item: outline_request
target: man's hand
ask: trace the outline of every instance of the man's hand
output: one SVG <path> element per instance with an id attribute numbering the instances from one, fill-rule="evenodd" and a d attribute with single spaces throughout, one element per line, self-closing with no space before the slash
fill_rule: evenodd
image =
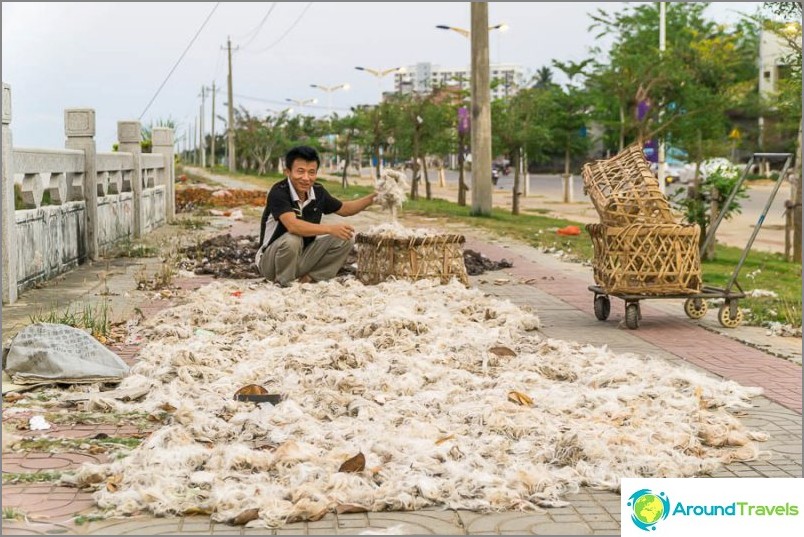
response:
<path id="1" fill-rule="evenodd" d="M 329 234 L 343 240 L 349 240 L 353 237 L 354 233 L 354 228 L 347 224 L 336 224 L 330 226 Z"/>

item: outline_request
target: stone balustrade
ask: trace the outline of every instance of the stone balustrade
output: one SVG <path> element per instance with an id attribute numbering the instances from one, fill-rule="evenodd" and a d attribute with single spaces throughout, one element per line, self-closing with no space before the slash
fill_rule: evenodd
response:
<path id="1" fill-rule="evenodd" d="M 52 278 L 88 260 L 96 260 L 121 240 L 139 237 L 173 219 L 175 212 L 174 188 L 173 131 L 168 128 L 154 128 L 152 135 L 152 154 L 141 154 L 141 129 L 138 121 L 118 121 L 118 153 L 97 153 L 95 145 L 95 112 L 91 109 L 65 109 L 65 149 L 14 148 L 12 143 L 11 126 L 11 87 L 3 83 L 2 104 L 2 245 L 3 303 L 13 303 L 20 292 L 38 282 Z M 15 208 L 14 184 L 19 184 L 22 208 Z"/>

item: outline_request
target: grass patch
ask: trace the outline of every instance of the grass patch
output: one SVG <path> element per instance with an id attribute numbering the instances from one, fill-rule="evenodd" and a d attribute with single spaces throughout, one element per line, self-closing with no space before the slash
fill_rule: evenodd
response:
<path id="1" fill-rule="evenodd" d="M 207 224 L 206 220 L 202 218 L 191 217 L 189 218 L 180 218 L 176 219 L 169 224 L 178 226 L 184 229 L 196 230 L 205 228 Z"/>
<path id="2" fill-rule="evenodd" d="M 125 448 L 132 449 L 138 446 L 142 443 L 142 439 L 129 437 L 108 437 L 100 439 L 83 439 L 63 438 L 59 439 L 49 438 L 39 438 L 21 441 L 14 446 L 20 451 L 54 452 L 73 451 L 85 451 L 91 446 L 99 446 L 107 448 Z"/>
<path id="3" fill-rule="evenodd" d="M 4 472 L 2 478 L 2 484 L 8 484 L 54 482 L 59 480 L 63 473 L 59 471 L 42 471 L 44 472 L 28 473 L 24 473 Z"/>
<path id="4" fill-rule="evenodd" d="M 110 308 L 109 303 L 105 300 L 95 305 L 85 303 L 78 306 L 76 310 L 72 310 L 70 304 L 63 310 L 53 305 L 50 310 L 40 310 L 36 313 L 29 316 L 31 324 L 42 323 L 62 324 L 89 331 L 95 337 L 101 336 L 105 337 L 109 335 L 111 326 L 110 317 Z"/>
<path id="5" fill-rule="evenodd" d="M 73 520 L 76 525 L 82 525 L 87 523 L 105 520 L 107 518 L 105 515 L 93 514 L 89 514 L 87 515 L 80 515 L 76 516 Z"/>
<path id="6" fill-rule="evenodd" d="M 45 419 L 49 422 L 55 424 L 90 425 L 100 424 L 131 425 L 142 427 L 146 426 L 155 422 L 153 417 L 147 413 L 143 412 L 107 413 L 99 413 L 79 411 L 71 411 L 63 413 L 45 413 Z"/>
<path id="7" fill-rule="evenodd" d="M 141 244 L 137 244 L 129 237 L 125 237 L 124 239 L 115 244 L 114 248 L 109 252 L 108 256 L 117 258 L 121 257 L 132 258 L 147 258 L 156 257 L 158 254 L 158 250 L 154 245 Z"/>
<path id="8" fill-rule="evenodd" d="M 4 507 L 2 513 L 2 518 L 5 520 L 23 520 L 26 516 L 24 512 L 18 509 L 11 507 Z"/>

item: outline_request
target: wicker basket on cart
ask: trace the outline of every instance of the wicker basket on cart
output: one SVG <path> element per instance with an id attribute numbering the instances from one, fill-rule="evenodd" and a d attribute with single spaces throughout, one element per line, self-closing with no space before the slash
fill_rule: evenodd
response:
<path id="1" fill-rule="evenodd" d="M 618 226 L 641 222 L 648 223 L 676 223 L 668 202 L 661 190 L 657 178 L 652 172 L 639 144 L 633 144 L 612 158 L 585 164 L 582 170 L 585 191 L 589 196 L 599 215 L 603 224 Z"/>
<path id="2" fill-rule="evenodd" d="M 593 269 L 595 282 L 608 293 L 650 295 L 693 294 L 699 292 L 701 284 L 701 276 L 698 244 L 701 228 L 696 224 L 637 224 L 620 227 L 609 226 L 602 224 L 590 224 L 586 227 L 593 241 L 594 251 Z"/>
<path id="3" fill-rule="evenodd" d="M 469 284 L 463 254 L 463 245 L 466 239 L 461 235 L 446 234 L 411 238 L 402 238 L 360 233 L 356 236 L 357 252 L 357 278 L 365 284 L 376 284 L 392 278 L 410 280 L 433 279 L 447 284 L 454 277 L 465 285 Z"/>
<path id="4" fill-rule="evenodd" d="M 583 168 L 584 186 L 600 216 L 601 224 L 590 224 L 585 227 L 592 238 L 594 250 L 593 268 L 595 281 L 607 294 L 664 295 L 699 293 L 702 284 L 699 250 L 700 227 L 696 224 L 687 224 L 677 222 L 638 144 L 629 147 L 611 159 L 586 164 Z"/>

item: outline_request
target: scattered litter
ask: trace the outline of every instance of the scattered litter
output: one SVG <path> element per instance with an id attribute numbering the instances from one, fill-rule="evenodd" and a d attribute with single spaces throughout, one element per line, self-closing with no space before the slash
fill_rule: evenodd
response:
<path id="1" fill-rule="evenodd" d="M 565 227 L 559 229 L 555 232 L 559 235 L 568 236 L 577 236 L 581 234 L 581 229 L 577 226 L 569 225 Z"/>
<path id="2" fill-rule="evenodd" d="M 29 429 L 33 431 L 36 430 L 46 430 L 51 429 L 51 424 L 45 420 L 44 416 L 38 415 L 30 418 L 29 423 Z"/>
<path id="3" fill-rule="evenodd" d="M 776 292 L 770 290 L 758 289 L 754 289 L 746 293 L 746 296 L 754 298 L 766 297 L 773 298 L 777 298 L 778 296 Z"/>

